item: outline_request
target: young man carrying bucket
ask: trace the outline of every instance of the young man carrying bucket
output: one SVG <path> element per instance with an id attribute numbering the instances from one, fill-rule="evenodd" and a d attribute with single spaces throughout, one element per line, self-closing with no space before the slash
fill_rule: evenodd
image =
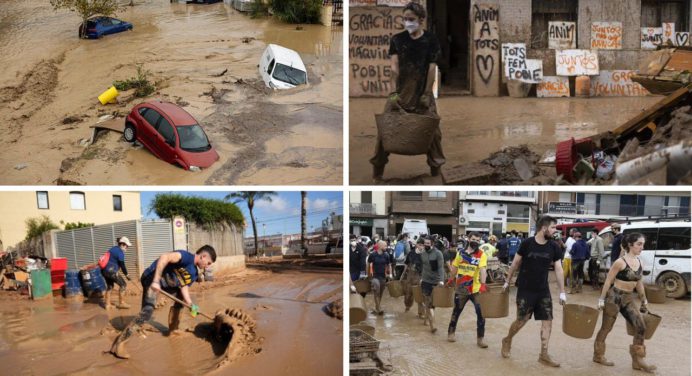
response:
<path id="1" fill-rule="evenodd" d="M 124 346 L 133 333 L 137 332 L 143 324 L 151 319 L 155 308 L 157 293 L 162 290 L 177 297 L 192 306 L 191 314 L 194 318 L 197 314 L 197 308 L 192 302 L 189 292 L 189 288 L 198 278 L 197 268 L 204 270 L 216 261 L 216 253 L 213 247 L 204 245 L 193 254 L 184 250 L 180 250 L 163 254 L 144 271 L 140 279 L 143 287 L 142 306 L 139 316 L 130 322 L 120 335 L 114 340 L 110 352 L 118 358 L 126 359 L 130 357 Z M 177 302 L 170 308 L 168 320 L 169 334 L 174 333 L 178 328 L 180 321 L 180 312 L 183 305 Z"/>
<path id="2" fill-rule="evenodd" d="M 405 312 L 409 311 L 414 302 L 413 290 L 413 286 L 419 285 L 421 281 L 422 261 L 421 255 L 424 251 L 424 237 L 419 237 L 413 251 L 407 254 L 404 262 L 405 268 L 402 276 L 404 295 Z M 418 318 L 425 318 L 425 313 L 423 303 L 417 303 L 418 309 Z"/>
<path id="3" fill-rule="evenodd" d="M 528 321 L 533 314 L 535 320 L 541 320 L 541 351 L 538 361 L 548 366 L 557 367 L 561 365 L 553 361 L 548 354 L 548 344 L 551 334 L 553 314 L 551 297 L 548 280 L 549 269 L 553 264 L 560 292 L 560 304 L 564 305 L 566 300 L 561 259 L 562 255 L 561 249 L 552 239 L 556 229 L 556 219 L 549 216 L 541 216 L 537 222 L 535 236 L 523 242 L 515 257 L 507 277 L 508 282 L 518 268 L 520 272 L 517 282 L 518 289 L 516 297 L 517 311 L 517 318 L 511 325 L 507 337 L 502 339 L 502 348 L 501 353 L 504 358 L 509 358 L 512 338 Z M 506 281 L 502 289 L 508 289 L 510 285 Z"/>
<path id="4" fill-rule="evenodd" d="M 448 341 L 455 342 L 455 332 L 458 319 L 466 304 L 470 300 L 474 306 L 477 318 L 477 345 L 481 348 L 489 347 L 483 341 L 485 329 L 485 323 L 478 298 L 479 293 L 487 292 L 485 283 L 486 279 L 487 257 L 486 253 L 480 249 L 480 233 L 472 232 L 469 237 L 469 241 L 466 249 L 459 251 L 451 266 L 451 274 L 454 276 L 448 281 L 455 284 L 456 288 L 454 302 L 454 308 L 451 317 L 448 329 Z"/>
<path id="5" fill-rule="evenodd" d="M 376 251 L 372 252 L 368 258 L 368 264 L 373 266 L 368 268 L 371 279 L 371 289 L 372 289 L 376 307 L 373 313 L 379 315 L 383 315 L 383 311 L 381 308 L 381 301 L 384 290 L 386 286 L 386 281 L 392 279 L 391 260 L 390 254 L 386 251 L 387 247 L 387 243 L 382 240 L 378 241 Z"/>
<path id="6" fill-rule="evenodd" d="M 422 272 L 421 279 L 421 289 L 423 295 L 426 317 L 423 325 L 430 324 L 431 333 L 435 333 L 437 329 L 434 322 L 434 308 L 432 300 L 432 296 L 433 288 L 438 285 L 443 287 L 444 283 L 444 257 L 441 251 L 432 247 L 432 241 L 428 236 L 424 240 L 424 251 L 421 255 Z"/>

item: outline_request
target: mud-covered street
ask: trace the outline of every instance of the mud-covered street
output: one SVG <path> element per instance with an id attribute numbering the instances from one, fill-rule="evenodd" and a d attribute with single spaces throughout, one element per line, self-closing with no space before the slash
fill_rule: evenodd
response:
<path id="1" fill-rule="evenodd" d="M 213 316 L 215 312 L 229 308 L 241 309 L 256 321 L 256 340 L 251 343 L 238 342 L 242 348 L 241 355 L 216 368 L 224 349 L 218 343 L 209 340 L 210 325 L 204 317 L 193 318 L 185 310 L 180 328 L 186 330 L 178 336 L 168 336 L 167 319 L 170 302 L 155 311 L 152 324 L 143 330 L 146 337 L 134 336 L 127 344 L 132 358 L 120 361 L 107 352 L 115 336 L 139 311 L 140 294 L 130 294 L 127 299 L 133 308 L 106 311 L 96 303 L 67 300 L 60 297 L 33 302 L 14 291 L 0 294 L 0 360 L 3 375 L 47 375 L 70 374 L 135 375 L 172 374 L 180 375 L 217 374 L 281 374 L 314 375 L 340 374 L 342 367 L 342 321 L 324 313 L 325 304 L 342 298 L 342 282 L 339 273 L 285 271 L 276 273 L 248 269 L 243 272 L 221 276 L 213 282 L 192 285 L 192 298 L 202 311 Z"/>
<path id="2" fill-rule="evenodd" d="M 549 352 L 554 361 L 561 363 L 561 368 L 546 367 L 537 361 L 541 346 L 540 335 L 540 322 L 531 319 L 513 339 L 511 357 L 506 359 L 500 355 L 501 339 L 508 334 L 509 327 L 516 316 L 516 288 L 511 287 L 509 316 L 505 318 L 486 319 L 485 340 L 489 347 L 484 350 L 476 346 L 476 317 L 472 303 L 468 303 L 461 315 L 456 332 L 456 343 L 447 342 L 447 330 L 452 308 L 436 308 L 437 333 L 431 334 L 428 326 L 424 326 L 422 319 L 417 318 L 415 304 L 409 312 L 404 313 L 403 297 L 393 300 L 385 290 L 383 298 L 384 315 L 379 317 L 369 312 L 366 323 L 375 327 L 375 337 L 381 341 L 379 354 L 386 363 L 390 361 L 394 368 L 390 375 L 448 375 L 460 373 L 478 375 L 644 375 L 644 372 L 632 370 L 629 346 L 632 342 L 632 337 L 627 335 L 625 320 L 620 314 L 606 341 L 607 348 L 606 357 L 616 365 L 609 367 L 592 362 L 594 336 L 590 339 L 577 339 L 564 334 L 562 330 L 562 309 L 558 303 L 558 293 L 554 278 L 551 274 L 554 317 Z M 650 304 L 650 311 L 661 316 L 662 321 L 651 339 L 645 341 L 647 355 L 646 362 L 657 366 L 656 375 L 690 375 L 690 298 L 676 300 L 668 299 L 665 304 Z M 580 304 L 595 307 L 598 300 L 598 293 L 592 290 L 590 286 L 584 286 L 584 293 L 567 295 L 568 303 Z M 365 299 L 368 309 L 373 310 L 374 304 L 371 293 Z M 600 329 L 601 319 L 600 315 L 595 332 Z"/>
<path id="3" fill-rule="evenodd" d="M 252 19 L 224 4 L 200 5 L 171 4 L 166 0 L 149 0 L 118 13 L 116 17 L 132 23 L 135 30 L 106 36 L 98 40 L 80 40 L 77 36 L 80 17 L 64 10 L 54 11 L 46 0 L 5 1 L 0 10 L 0 63 L 4 68 L 0 73 L 0 119 L 6 126 L 0 137 L 0 166 L 3 184 L 178 184 L 187 185 L 210 184 L 336 184 L 342 181 L 342 32 L 340 27 L 285 24 L 270 18 Z M 118 132 L 102 132 L 93 145 L 87 146 L 94 125 L 102 115 L 114 115 L 120 123 L 135 104 L 153 98 L 176 103 L 200 121 L 221 159 L 202 172 L 192 173 L 161 161 L 145 148 L 126 143 Z M 274 93 L 265 88 L 257 69 L 261 53 L 270 42 L 298 51 L 307 67 L 309 83 L 307 87 Z M 135 76 L 137 63 L 150 72 L 157 91 L 148 98 L 135 98 L 128 92 L 121 93 L 118 104 L 101 105 L 96 98 L 114 82 Z"/>
<path id="4" fill-rule="evenodd" d="M 539 156 L 548 150 L 554 150 L 556 143 L 573 137 L 577 138 L 589 136 L 615 128 L 661 99 L 660 95 L 643 97 L 591 98 L 525 98 L 495 97 L 441 97 L 437 103 L 441 119 L 442 145 L 447 161 L 442 170 L 442 174 L 455 167 L 482 160 L 505 147 L 514 147 L 525 144 Z M 372 98 L 350 98 L 350 111 L 349 162 L 351 184 L 363 185 L 372 184 L 372 166 L 368 161 L 374 152 L 377 133 L 374 114 L 382 112 L 385 100 Z M 410 156 L 391 155 L 384 174 L 384 183 L 389 184 L 442 184 L 442 180 L 431 178 L 425 155 Z M 508 184 L 498 180 L 492 184 Z"/>

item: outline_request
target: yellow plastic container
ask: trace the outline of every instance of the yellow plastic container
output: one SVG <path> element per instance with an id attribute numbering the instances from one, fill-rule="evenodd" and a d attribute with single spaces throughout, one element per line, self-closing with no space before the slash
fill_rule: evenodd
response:
<path id="1" fill-rule="evenodd" d="M 102 105 L 104 105 L 114 100 L 119 94 L 118 90 L 113 86 L 111 86 L 111 87 L 100 95 L 99 94 L 98 99 Z"/>

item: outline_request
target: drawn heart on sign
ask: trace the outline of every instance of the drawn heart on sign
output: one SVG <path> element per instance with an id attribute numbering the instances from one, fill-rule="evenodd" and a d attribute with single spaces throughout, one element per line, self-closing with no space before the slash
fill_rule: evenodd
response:
<path id="1" fill-rule="evenodd" d="M 494 59 L 492 55 L 476 55 L 476 64 L 478 72 L 481 78 L 485 84 L 488 84 L 491 78 L 493 72 L 494 66 Z"/>
<path id="2" fill-rule="evenodd" d="M 689 33 L 684 33 L 680 32 L 675 34 L 675 41 L 676 46 L 687 46 L 689 42 Z"/>

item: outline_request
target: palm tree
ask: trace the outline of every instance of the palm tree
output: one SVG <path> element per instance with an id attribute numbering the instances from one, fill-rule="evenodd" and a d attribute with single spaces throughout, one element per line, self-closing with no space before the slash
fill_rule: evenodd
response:
<path id="1" fill-rule="evenodd" d="M 262 201 L 272 202 L 272 197 L 278 194 L 273 191 L 242 191 L 240 192 L 234 192 L 225 196 L 225 200 L 235 199 L 234 204 L 244 201 L 247 203 L 251 219 L 254 239 L 254 255 L 258 256 L 258 238 L 256 224 L 253 212 L 253 209 L 256 202 L 264 200 Z"/>
<path id="2" fill-rule="evenodd" d="M 301 245 L 304 257 L 307 257 L 308 253 L 306 242 L 306 226 L 307 228 L 306 220 L 307 210 L 306 206 L 307 196 L 307 191 L 301 191 Z"/>

